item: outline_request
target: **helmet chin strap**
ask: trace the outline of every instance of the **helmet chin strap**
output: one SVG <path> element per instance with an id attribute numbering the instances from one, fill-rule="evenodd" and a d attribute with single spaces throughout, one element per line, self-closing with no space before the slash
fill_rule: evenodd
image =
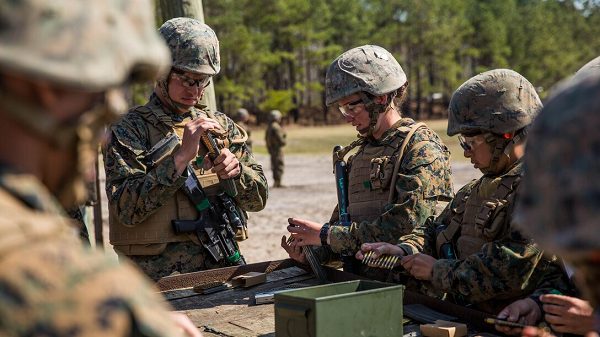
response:
<path id="1" fill-rule="evenodd" d="M 494 149 L 489 167 L 481 170 L 484 174 L 498 174 L 504 171 L 506 164 L 500 167 L 500 159 L 504 156 L 508 157 L 507 163 L 510 162 L 510 154 L 516 145 L 525 141 L 527 133 L 527 128 L 524 128 L 516 132 L 516 134 L 509 138 L 507 138 L 489 133 L 485 135 L 485 141 Z"/>
<path id="2" fill-rule="evenodd" d="M 380 104 L 375 102 L 374 97 L 364 92 L 360 92 L 359 94 L 363 103 L 365 104 L 365 108 L 369 113 L 369 117 L 370 121 L 368 130 L 366 136 L 373 139 L 373 134 L 380 114 L 385 113 L 391 104 L 393 100 L 397 93 L 397 91 L 395 91 L 387 94 L 387 99 L 385 104 Z"/>

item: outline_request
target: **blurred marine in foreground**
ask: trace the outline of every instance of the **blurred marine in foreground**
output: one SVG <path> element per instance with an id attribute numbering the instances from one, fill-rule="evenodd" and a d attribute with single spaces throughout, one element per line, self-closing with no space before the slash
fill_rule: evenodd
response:
<path id="1" fill-rule="evenodd" d="M 153 290 L 148 280 L 128 264 L 122 265 L 111 259 L 83 248 L 71 221 L 64 216 L 63 208 L 81 203 L 85 197 L 84 178 L 93 165 L 100 129 L 124 109 L 124 101 L 118 87 L 132 80 L 151 79 L 169 62 L 167 50 L 152 26 L 151 4 L 144 1 L 125 2 L 78 0 L 25 0 L 0 2 L 0 133 L 3 138 L 0 144 L 0 230 L 2 239 L 0 250 L 0 336 L 179 336 L 182 332 L 176 325 L 185 327 L 190 335 L 199 337 L 199 333 L 185 316 L 174 316 L 179 323 L 165 318 L 167 307 Z"/>

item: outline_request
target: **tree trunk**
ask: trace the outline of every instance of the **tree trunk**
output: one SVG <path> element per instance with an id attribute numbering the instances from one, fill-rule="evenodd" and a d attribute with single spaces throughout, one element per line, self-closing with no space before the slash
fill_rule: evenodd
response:
<path id="1" fill-rule="evenodd" d="M 187 17 L 196 19 L 204 23 L 204 18 L 202 0 L 159 0 L 159 5 L 157 9 L 157 16 L 160 16 L 163 22 L 176 17 Z M 206 89 L 203 97 L 200 103 L 208 106 L 210 110 L 215 111 L 217 108 L 213 81 L 212 80 Z"/>

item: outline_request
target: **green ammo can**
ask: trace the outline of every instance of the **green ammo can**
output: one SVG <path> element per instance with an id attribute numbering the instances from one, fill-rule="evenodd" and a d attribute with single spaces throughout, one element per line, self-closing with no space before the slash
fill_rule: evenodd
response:
<path id="1" fill-rule="evenodd" d="M 275 294 L 275 331 L 277 337 L 350 337 L 354 336 L 367 337 L 403 336 L 403 296 L 404 286 L 374 281 L 359 280 L 317 286 L 280 292 Z"/>

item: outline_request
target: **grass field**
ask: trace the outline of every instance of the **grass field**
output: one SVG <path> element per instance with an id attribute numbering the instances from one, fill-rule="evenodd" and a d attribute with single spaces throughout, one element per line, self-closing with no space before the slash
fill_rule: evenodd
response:
<path id="1" fill-rule="evenodd" d="M 284 127 L 287 133 L 288 144 L 284 149 L 284 153 L 289 154 L 330 154 L 335 145 L 347 145 L 356 139 L 356 131 L 349 125 L 341 124 L 343 125 L 326 126 L 304 127 L 293 125 Z M 443 141 L 449 148 L 452 154 L 452 160 L 458 162 L 463 162 L 467 160 L 463 155 L 456 136 L 452 137 L 447 136 L 446 132 L 447 120 L 433 120 L 424 122 L 430 127 L 441 137 Z M 267 154 L 264 138 L 265 127 L 252 129 L 253 148 L 254 152 L 262 154 Z"/>

